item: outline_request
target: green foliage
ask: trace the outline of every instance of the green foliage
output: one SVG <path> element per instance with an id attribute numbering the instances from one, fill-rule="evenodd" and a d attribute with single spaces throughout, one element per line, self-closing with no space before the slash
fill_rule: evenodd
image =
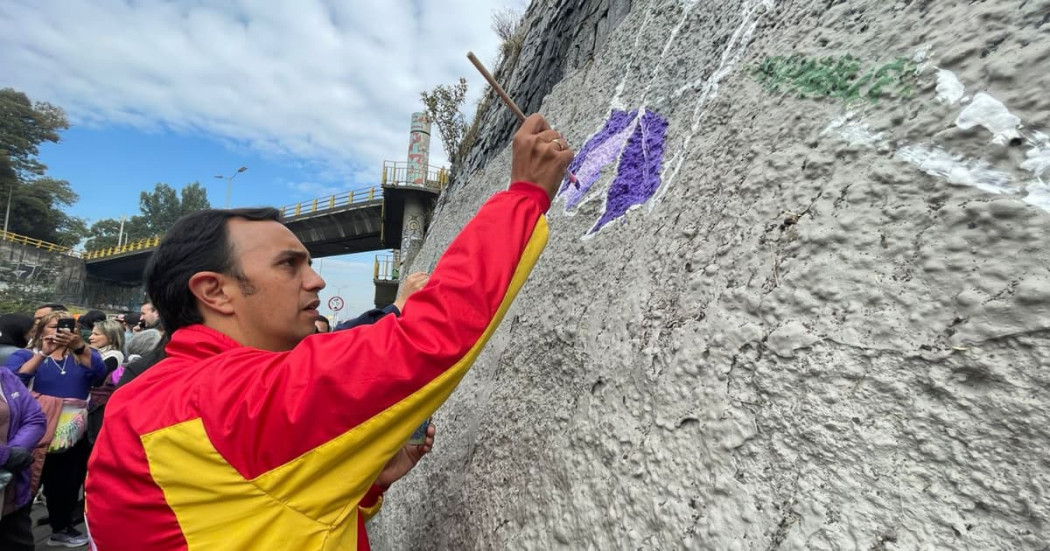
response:
<path id="1" fill-rule="evenodd" d="M 848 54 L 837 57 L 812 58 L 799 55 L 770 57 L 751 68 L 750 73 L 771 93 L 785 92 L 793 94 L 800 98 L 819 98 L 824 97 L 840 99 L 848 103 L 865 100 L 873 103 L 887 95 L 903 99 L 910 98 L 919 73 L 918 66 L 910 60 L 902 57 L 862 72 L 862 61 Z"/>
<path id="2" fill-rule="evenodd" d="M 65 113 L 59 108 L 45 102 L 32 102 L 24 93 L 5 87 L 0 92 L 0 212 L 5 212 L 10 201 L 10 218 L 6 221 L 8 231 L 70 247 L 80 241 L 86 231 L 85 221 L 68 215 L 60 207 L 71 206 L 79 199 L 67 182 L 45 177 L 47 167 L 37 159 L 40 145 L 46 142 L 56 143 L 60 140 L 59 132 L 69 127 Z"/>
<path id="3" fill-rule="evenodd" d="M 0 293 L 0 313 L 22 313 L 31 316 L 39 303 L 34 301 L 33 299 L 17 292 L 13 293 L 7 291 Z"/>
<path id="4" fill-rule="evenodd" d="M 79 198 L 67 181 L 48 178 L 40 178 L 24 183 L 18 183 L 14 189 L 11 201 L 11 215 L 8 227 L 9 231 L 65 246 L 71 247 L 78 243 L 86 233 L 86 225 L 85 220 L 65 214 L 62 207 L 68 207 L 76 203 Z"/>
<path id="5" fill-rule="evenodd" d="M 35 159 L 39 152 L 39 145 L 45 142 L 58 143 L 60 131 L 70 127 L 62 109 L 45 102 L 32 102 L 24 93 L 8 88 L 2 88 L 0 92 L 0 172 L 8 176 L 13 172 L 20 180 L 27 180 L 45 173 L 47 167 Z"/>
<path id="6" fill-rule="evenodd" d="M 453 167 L 457 166 L 461 160 L 464 152 L 461 147 L 463 138 L 466 133 L 468 125 L 464 116 L 460 110 L 465 100 L 467 89 L 466 79 L 461 77 L 456 85 L 437 85 L 430 93 L 426 92 L 421 93 L 422 102 L 426 111 L 438 129 L 446 153 Z"/>
<path id="7" fill-rule="evenodd" d="M 140 193 L 140 214 L 124 221 L 123 228 L 126 243 L 163 234 L 183 215 L 200 210 L 211 208 L 205 188 L 196 182 L 186 185 L 179 193 L 166 183 L 156 183 L 152 192 L 144 191 Z M 85 250 L 97 250 L 117 246 L 122 222 L 118 219 L 102 219 L 92 225 L 87 234 L 89 239 L 85 245 Z"/>

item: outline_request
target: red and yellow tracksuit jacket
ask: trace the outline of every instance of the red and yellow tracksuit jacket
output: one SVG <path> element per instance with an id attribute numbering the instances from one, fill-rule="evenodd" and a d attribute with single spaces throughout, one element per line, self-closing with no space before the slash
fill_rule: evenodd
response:
<path id="1" fill-rule="evenodd" d="M 104 426 L 90 460 L 86 489 L 88 530 L 98 550 L 360 550 L 369 548 L 364 523 L 381 506 L 381 490 L 372 484 L 387 461 L 404 445 L 411 433 L 447 399 L 498 325 L 546 244 L 548 197 L 540 187 L 519 181 L 490 199 L 452 243 L 438 263 L 426 287 L 413 295 L 400 318 L 387 316 L 374 325 L 308 337 L 290 352 L 275 353 L 241 346 L 221 333 L 200 325 L 177 330 L 166 349 L 167 358 L 115 393 L 108 403 Z"/>

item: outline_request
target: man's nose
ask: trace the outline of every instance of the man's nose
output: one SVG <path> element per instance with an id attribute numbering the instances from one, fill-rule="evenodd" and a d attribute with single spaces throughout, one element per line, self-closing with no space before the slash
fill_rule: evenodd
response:
<path id="1" fill-rule="evenodd" d="M 304 286 L 306 290 L 312 291 L 316 290 L 318 291 L 322 289 L 326 286 L 325 282 L 321 276 L 310 266 L 308 266 L 308 271 L 305 279 L 304 280 Z"/>

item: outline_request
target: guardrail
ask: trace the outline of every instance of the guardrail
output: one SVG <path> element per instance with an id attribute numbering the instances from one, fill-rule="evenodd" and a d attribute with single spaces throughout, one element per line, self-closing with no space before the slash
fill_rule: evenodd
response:
<path id="1" fill-rule="evenodd" d="M 397 260 L 394 254 L 376 255 L 374 266 L 374 275 L 373 279 L 377 281 L 395 281 L 399 280 L 399 269 Z"/>
<path id="2" fill-rule="evenodd" d="M 438 167 L 427 167 L 425 178 L 415 169 L 410 170 L 408 162 L 384 161 L 381 186 L 373 186 L 284 206 L 280 210 L 282 217 L 286 218 L 318 213 L 358 203 L 370 202 L 382 198 L 382 186 L 422 187 L 442 191 L 449 183 L 449 173 L 447 169 Z M 154 236 L 120 246 L 85 252 L 79 256 L 87 260 L 97 259 L 140 250 L 156 247 L 162 236 Z M 57 245 L 14 234 L 8 232 L 2 236 L 8 240 L 30 244 L 52 251 L 73 254 L 70 248 Z M 398 280 L 394 258 L 390 257 L 388 264 L 384 264 L 384 278 L 390 280 Z M 375 273 L 376 279 L 380 279 L 380 261 L 377 256 Z"/>
<path id="3" fill-rule="evenodd" d="M 443 190 L 447 185 L 449 180 L 449 173 L 447 169 L 439 167 L 428 167 L 424 175 L 423 170 L 411 168 L 407 162 L 384 161 L 381 181 L 383 186 L 390 186 L 421 187 L 439 190 Z"/>
<path id="4" fill-rule="evenodd" d="M 81 255 L 85 260 L 89 260 L 103 258 L 120 254 L 153 248 L 158 246 L 162 236 L 152 236 L 154 237 L 143 238 L 120 246 L 107 248 L 86 252 Z"/>
<path id="5" fill-rule="evenodd" d="M 19 244 L 36 247 L 46 251 L 75 255 L 70 247 L 63 246 L 48 242 L 38 239 L 6 231 L 0 230 L 0 239 Z"/>
<path id="6" fill-rule="evenodd" d="M 320 212 L 357 203 L 372 201 L 378 198 L 382 198 L 382 187 L 373 186 L 326 197 L 311 200 L 285 206 L 280 209 L 283 218 L 292 217 Z"/>

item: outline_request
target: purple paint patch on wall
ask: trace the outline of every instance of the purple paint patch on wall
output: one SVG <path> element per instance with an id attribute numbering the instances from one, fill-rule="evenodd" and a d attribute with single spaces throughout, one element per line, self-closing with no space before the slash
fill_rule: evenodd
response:
<path id="1" fill-rule="evenodd" d="M 569 166 L 569 171 L 576 175 L 579 187 L 570 186 L 568 180 L 563 181 L 561 192 L 566 193 L 566 210 L 574 208 L 600 176 L 600 170 L 616 159 L 637 122 L 637 110 L 631 111 L 613 110 L 602 129 L 590 139 L 586 143 Z"/>
<path id="2" fill-rule="evenodd" d="M 640 123 L 636 125 L 621 155 L 616 177 L 612 184 L 608 193 L 604 212 L 589 233 L 596 232 L 609 222 L 624 215 L 632 206 L 643 204 L 655 194 L 661 182 L 660 175 L 662 164 L 664 141 L 668 124 L 664 118 L 653 112 L 645 111 L 640 118 Z"/>

